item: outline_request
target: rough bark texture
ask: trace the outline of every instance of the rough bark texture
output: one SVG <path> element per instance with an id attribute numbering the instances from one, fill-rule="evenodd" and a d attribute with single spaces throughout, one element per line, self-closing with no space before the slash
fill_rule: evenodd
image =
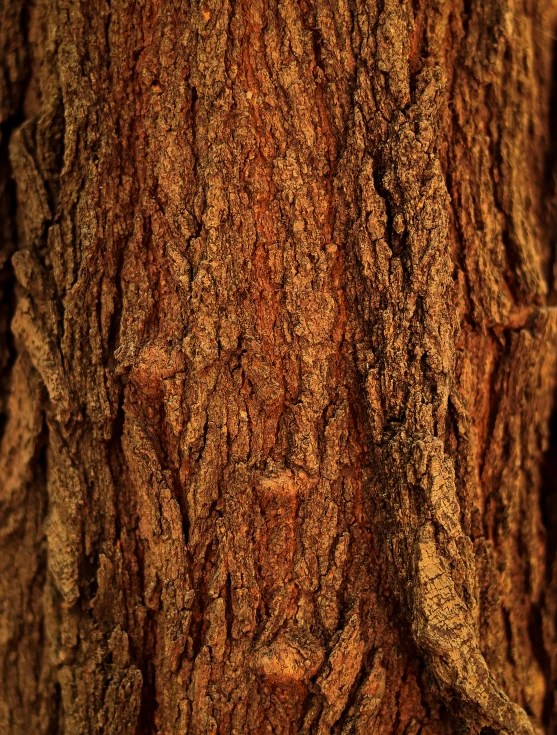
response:
<path id="1" fill-rule="evenodd" d="M 1 0 L 0 37 L 1 204 L 0 361 L 3 428 L 0 463 L 0 732 L 14 734 L 356 735 L 555 732 L 557 661 L 556 481 L 551 459 L 550 421 L 556 384 L 555 199 L 557 88 L 553 52 L 557 6 L 546 0 L 112 0 Z"/>

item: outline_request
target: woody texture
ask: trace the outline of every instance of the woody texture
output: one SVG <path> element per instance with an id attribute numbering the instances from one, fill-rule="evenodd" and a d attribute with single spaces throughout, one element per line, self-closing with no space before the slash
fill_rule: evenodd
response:
<path id="1" fill-rule="evenodd" d="M 553 735 L 557 732 L 557 92 L 557 3 L 553 0 L 0 0 L 0 734 L 19 735 Z"/>

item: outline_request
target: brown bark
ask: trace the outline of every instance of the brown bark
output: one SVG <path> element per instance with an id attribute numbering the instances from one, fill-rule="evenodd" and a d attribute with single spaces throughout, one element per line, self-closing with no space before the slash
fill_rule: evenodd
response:
<path id="1" fill-rule="evenodd" d="M 556 470 L 550 424 L 556 381 L 555 203 L 557 79 L 554 68 L 555 2 L 527 0 L 175 0 L 0 0 L 1 219 L 0 367 L 3 426 L 0 462 L 0 733 L 219 735 L 259 734 L 426 735 L 555 732 L 557 664 Z"/>

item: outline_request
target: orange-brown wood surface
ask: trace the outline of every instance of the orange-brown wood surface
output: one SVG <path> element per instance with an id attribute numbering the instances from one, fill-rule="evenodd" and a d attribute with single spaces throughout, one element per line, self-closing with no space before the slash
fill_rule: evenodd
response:
<path id="1" fill-rule="evenodd" d="M 556 729 L 557 629 L 557 432 L 551 433 L 557 367 L 556 220 L 557 142 L 557 4 L 550 0 L 0 0 L 0 734 L 15 735 L 550 735 Z"/>

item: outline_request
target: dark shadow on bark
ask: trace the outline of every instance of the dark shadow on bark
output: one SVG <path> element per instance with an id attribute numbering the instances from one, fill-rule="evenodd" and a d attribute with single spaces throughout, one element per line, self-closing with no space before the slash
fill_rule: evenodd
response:
<path id="1" fill-rule="evenodd" d="M 550 428 L 550 440 L 543 470 L 543 484 L 541 497 L 542 515 L 547 536 L 546 547 L 546 597 L 541 606 L 534 610 L 534 619 L 530 620 L 529 629 L 534 651 L 544 674 L 547 685 L 543 713 L 543 722 L 549 734 L 555 732 L 554 709 L 554 686 L 557 672 L 552 671 L 550 653 L 546 650 L 542 636 L 543 608 L 557 584 L 555 576 L 557 549 L 557 407 L 553 412 Z"/>

